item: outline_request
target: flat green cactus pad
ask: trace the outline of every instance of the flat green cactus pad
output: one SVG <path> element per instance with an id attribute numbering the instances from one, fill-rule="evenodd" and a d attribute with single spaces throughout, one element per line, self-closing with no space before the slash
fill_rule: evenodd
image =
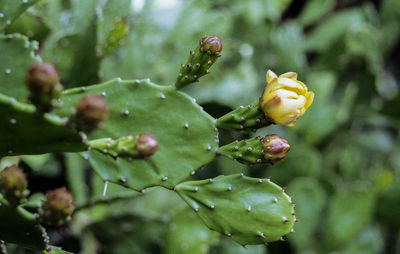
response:
<path id="1" fill-rule="evenodd" d="M 190 174 L 209 162 L 216 156 L 216 150 L 218 146 L 215 127 L 215 120 L 200 108 L 192 98 L 170 87 L 163 87 L 152 83 L 148 80 L 124 81 L 117 79 L 105 83 L 84 88 L 78 88 L 67 90 L 61 98 L 65 106 L 57 113 L 66 116 L 84 94 L 98 94 L 104 96 L 110 113 L 110 118 L 104 122 L 102 128 L 96 130 L 89 135 L 89 139 L 109 137 L 114 139 L 122 136 L 135 135 L 144 132 L 154 135 L 158 142 L 158 151 L 146 160 L 138 160 L 130 161 L 119 156 L 116 160 L 97 151 L 91 151 L 87 154 L 91 164 L 104 181 L 114 182 L 136 190 L 140 190 L 147 187 L 159 185 L 172 189 L 175 185 L 187 178 Z"/>
<path id="2" fill-rule="evenodd" d="M 4 30 L 4 28 L 8 25 L 9 25 L 20 15 L 27 9 L 34 4 L 40 0 L 22 0 L 18 1 L 12 0 L 0 0 L 0 31 Z"/>
<path id="3" fill-rule="evenodd" d="M 290 232 L 296 219 L 291 199 L 279 186 L 273 183 L 268 179 L 260 179 L 243 176 L 241 173 L 236 175 L 220 176 L 213 179 L 185 182 L 180 184 L 175 188 L 179 195 L 197 212 L 200 217 L 209 228 L 231 237 L 234 240 L 243 245 L 252 244 L 259 244 L 267 242 L 279 240 L 284 235 Z"/>
<path id="4" fill-rule="evenodd" d="M 28 41 L 27 37 L 17 34 L 11 34 L 7 35 L 0 35 L 0 47 L 1 51 L 0 58 L 0 92 L 16 99 L 22 102 L 26 102 L 28 97 L 28 90 L 25 85 L 25 74 L 33 62 L 40 60 L 34 54 L 37 44 Z M 1 7 L 1 0 L 0 1 L 0 9 Z"/>
<path id="5" fill-rule="evenodd" d="M 53 115 L 47 114 L 41 116 L 35 113 L 35 107 L 31 105 L 18 102 L 13 98 L 0 94 L 0 132 L 5 134 L 0 136 L 0 157 L 7 155 L 34 154 L 38 154 L 51 152 L 82 151 L 86 150 L 86 145 L 82 143 L 82 140 L 76 131 L 70 129 L 64 125 L 64 121 Z"/>
<path id="6" fill-rule="evenodd" d="M 166 234 L 166 241 L 165 245 L 164 250 L 166 254 L 177 254 L 175 253 L 184 254 L 205 254 L 209 253 L 209 247 L 214 244 L 218 241 L 219 237 L 218 233 L 209 230 L 196 215 L 195 213 L 187 207 L 184 209 L 178 210 L 172 218 L 168 226 Z"/>
<path id="7" fill-rule="evenodd" d="M 27 211 L 21 207 L 11 207 L 7 201 L 0 195 L 0 239 L 5 241 L 5 242 L 18 244 L 18 245 L 34 250 L 42 250 L 46 248 L 46 240 L 47 236 L 46 232 L 43 227 L 36 223 L 35 216 Z"/>

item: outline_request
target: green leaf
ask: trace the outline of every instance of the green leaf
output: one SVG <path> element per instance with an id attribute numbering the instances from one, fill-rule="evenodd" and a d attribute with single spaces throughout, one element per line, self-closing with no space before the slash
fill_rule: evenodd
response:
<path id="1" fill-rule="evenodd" d="M 312 249 L 317 243 L 314 236 L 319 222 L 319 217 L 326 202 L 326 193 L 318 181 L 312 178 L 297 178 L 288 185 L 288 192 L 291 193 L 296 201 L 296 215 L 300 218 L 299 222 L 295 224 L 294 229 L 297 232 L 288 237 L 289 241 L 292 242 L 298 251 L 302 251 Z"/>
<path id="2" fill-rule="evenodd" d="M 169 223 L 168 228 L 166 233 L 165 252 L 167 254 L 174 254 L 178 253 L 183 254 L 190 254 L 194 253 L 199 254 L 207 254 L 210 246 L 216 243 L 219 237 L 217 233 L 209 230 L 196 215 L 192 210 L 186 208 L 184 209 L 178 210 Z"/>
<path id="3" fill-rule="evenodd" d="M 330 201 L 330 205 L 327 217 L 325 221 L 324 230 L 324 234 L 322 240 L 322 245 L 325 250 L 332 250 L 344 245 L 352 241 L 368 223 L 371 218 L 374 206 L 375 194 L 366 182 L 359 182 L 345 188 L 338 189 Z"/>

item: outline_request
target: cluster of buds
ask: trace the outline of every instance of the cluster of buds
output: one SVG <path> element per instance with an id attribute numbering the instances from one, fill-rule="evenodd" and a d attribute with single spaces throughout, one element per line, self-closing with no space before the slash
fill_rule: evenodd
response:
<path id="1" fill-rule="evenodd" d="M 101 96 L 94 94 L 88 94 L 83 97 L 78 103 L 76 107 L 76 116 L 75 114 L 77 128 L 84 131 L 90 131 L 98 127 L 100 123 L 108 119 L 109 115 L 108 110 L 105 99 Z"/>
<path id="2" fill-rule="evenodd" d="M 42 205 L 39 209 L 39 213 L 40 223 L 46 226 L 60 226 L 64 225 L 67 221 L 71 220 L 71 216 L 73 212 L 74 208 L 73 201 L 73 197 L 71 193 L 64 187 L 49 191 L 48 191 Z"/>
<path id="3" fill-rule="evenodd" d="M 4 197 L 10 204 L 15 206 L 20 204 L 26 202 L 26 198 L 30 191 L 27 189 L 28 183 L 25 174 L 22 169 L 14 165 L 13 166 L 7 167 L 4 170 L 0 171 L 0 192 Z"/>
<path id="4" fill-rule="evenodd" d="M 56 69 L 53 64 L 44 62 L 36 62 L 31 66 L 26 74 L 25 79 L 26 84 L 30 92 L 29 99 L 36 107 L 38 113 L 44 113 L 50 111 L 53 107 L 57 105 L 57 100 L 60 96 L 63 88 L 59 81 L 59 77 Z"/>

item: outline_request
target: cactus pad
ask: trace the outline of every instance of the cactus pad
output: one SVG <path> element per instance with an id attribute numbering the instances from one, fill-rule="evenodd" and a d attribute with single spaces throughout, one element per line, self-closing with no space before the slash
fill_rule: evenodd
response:
<path id="1" fill-rule="evenodd" d="M 159 185 L 169 188 L 173 188 L 177 184 L 189 176 L 202 166 L 208 163 L 216 156 L 217 142 L 214 119 L 205 112 L 194 102 L 192 98 L 170 87 L 163 87 L 152 83 L 148 80 L 123 81 L 119 78 L 105 83 L 84 88 L 77 88 L 65 91 L 61 99 L 65 106 L 57 111 L 62 115 L 68 115 L 69 110 L 74 107 L 81 97 L 88 93 L 103 95 L 106 101 L 110 116 L 109 120 L 105 121 L 100 129 L 95 130 L 89 135 L 90 139 L 109 137 L 113 139 L 129 135 L 135 136 L 143 132 L 154 135 L 158 142 L 158 151 L 146 160 L 136 160 L 130 161 L 119 156 L 116 160 L 97 151 L 91 151 L 87 154 L 91 164 L 104 181 L 114 182 L 136 190 L 140 190 L 147 187 Z"/>
<path id="2" fill-rule="evenodd" d="M 0 157 L 5 155 L 38 154 L 52 152 L 64 152 L 68 151 L 73 152 L 82 151 L 86 150 L 86 145 L 82 143 L 82 139 L 76 131 L 72 130 L 65 126 L 65 121 L 53 115 L 48 114 L 42 115 L 35 114 L 35 107 L 31 105 L 18 102 L 13 98 L 0 94 L 0 132 L 8 135 L 0 135 Z"/>
<path id="3" fill-rule="evenodd" d="M 34 50 L 38 48 L 36 43 L 30 43 L 26 37 L 19 34 L 10 34 L 8 35 L 0 35 L 0 47 L 2 51 L 0 55 L 0 92 L 16 99 L 22 102 L 26 102 L 28 97 L 28 90 L 25 85 L 25 74 L 33 62 L 40 60 L 34 54 Z"/>
<path id="4" fill-rule="evenodd" d="M 0 31 L 4 30 L 4 28 L 8 25 L 9 25 L 20 15 L 27 9 L 34 4 L 40 0 L 23 0 L 19 1 L 11 0 L 0 0 Z"/>
<path id="5" fill-rule="evenodd" d="M 243 174 L 235 174 L 237 175 L 222 176 L 206 180 L 185 182 L 180 184 L 175 188 L 179 195 L 193 208 L 208 227 L 213 230 L 217 231 L 230 237 L 234 240 L 243 245 L 252 244 L 259 244 L 279 240 L 284 235 L 290 232 L 296 219 L 294 211 L 294 207 L 291 202 L 291 198 L 285 194 L 281 187 L 273 183 L 268 179 L 260 179 L 243 176 Z"/>
<path id="6" fill-rule="evenodd" d="M 20 206 L 16 207 L 11 207 L 8 202 L 0 194 L 0 239 L 10 243 L 15 243 L 21 246 L 34 250 L 42 250 L 46 248 L 47 235 L 45 230 L 36 222 L 34 214 L 32 214 L 27 211 Z"/>

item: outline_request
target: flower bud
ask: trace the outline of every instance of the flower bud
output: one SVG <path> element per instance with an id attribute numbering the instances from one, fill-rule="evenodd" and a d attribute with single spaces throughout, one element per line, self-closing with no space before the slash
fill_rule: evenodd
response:
<path id="1" fill-rule="evenodd" d="M 211 36 L 204 36 L 200 41 L 200 51 L 208 53 L 210 55 L 215 55 L 219 56 L 221 51 L 222 51 L 222 44 L 220 40 L 217 36 L 213 35 Z"/>
<path id="2" fill-rule="evenodd" d="M 49 191 L 48 191 L 42 206 L 39 210 L 40 220 L 44 225 L 49 226 L 61 226 L 71 219 L 71 216 L 74 209 L 73 201 L 73 197 L 71 193 L 64 187 Z"/>
<path id="3" fill-rule="evenodd" d="M 155 136 L 149 134 L 143 133 L 142 133 L 137 136 L 135 141 L 136 145 L 136 150 L 138 151 L 139 155 L 143 157 L 147 157 L 152 155 L 157 151 L 158 147 L 158 143 L 155 137 Z"/>
<path id="4" fill-rule="evenodd" d="M 35 62 L 30 68 L 26 74 L 25 79 L 26 83 L 28 87 L 31 92 L 44 94 L 48 93 L 54 89 L 59 82 L 59 77 L 55 68 L 53 64 L 45 62 L 43 63 L 39 62 Z"/>
<path id="5" fill-rule="evenodd" d="M 264 152 L 264 158 L 269 161 L 269 162 L 274 163 L 281 160 L 285 158 L 286 154 L 288 153 L 290 149 L 290 145 L 288 144 L 287 140 L 275 134 L 271 134 L 273 135 L 268 135 L 266 136 L 261 140 Z"/>
<path id="6" fill-rule="evenodd" d="M 76 107 L 76 117 L 78 128 L 89 131 L 97 127 L 103 121 L 107 120 L 109 115 L 107 106 L 104 98 L 98 95 L 92 94 L 88 94 L 83 97 L 78 103 Z"/>
<path id="7" fill-rule="evenodd" d="M 26 176 L 22 169 L 14 165 L 13 166 L 7 167 L 4 170 L 0 171 L 0 192 L 3 194 L 4 198 L 8 200 L 11 205 L 17 205 L 21 203 L 26 202 L 26 196 L 30 193 L 27 189 L 28 182 L 27 181 Z"/>
<path id="8" fill-rule="evenodd" d="M 260 106 L 268 121 L 277 124 L 292 126 L 298 121 L 299 117 L 303 115 L 307 109 L 312 103 L 314 96 L 314 92 L 308 92 L 305 84 L 297 80 L 297 74 L 292 72 L 285 73 L 277 77 L 277 75 L 270 70 L 267 71 L 267 84 L 260 99 Z"/>
<path id="9" fill-rule="evenodd" d="M 62 86 L 59 82 L 59 77 L 55 68 L 53 64 L 47 63 L 35 62 L 30 68 L 26 74 L 25 81 L 27 85 L 30 92 L 29 96 L 29 100 L 36 106 L 37 112 L 42 113 L 47 112 L 51 110 L 53 106 L 57 106 L 57 99 L 61 96 Z"/>

